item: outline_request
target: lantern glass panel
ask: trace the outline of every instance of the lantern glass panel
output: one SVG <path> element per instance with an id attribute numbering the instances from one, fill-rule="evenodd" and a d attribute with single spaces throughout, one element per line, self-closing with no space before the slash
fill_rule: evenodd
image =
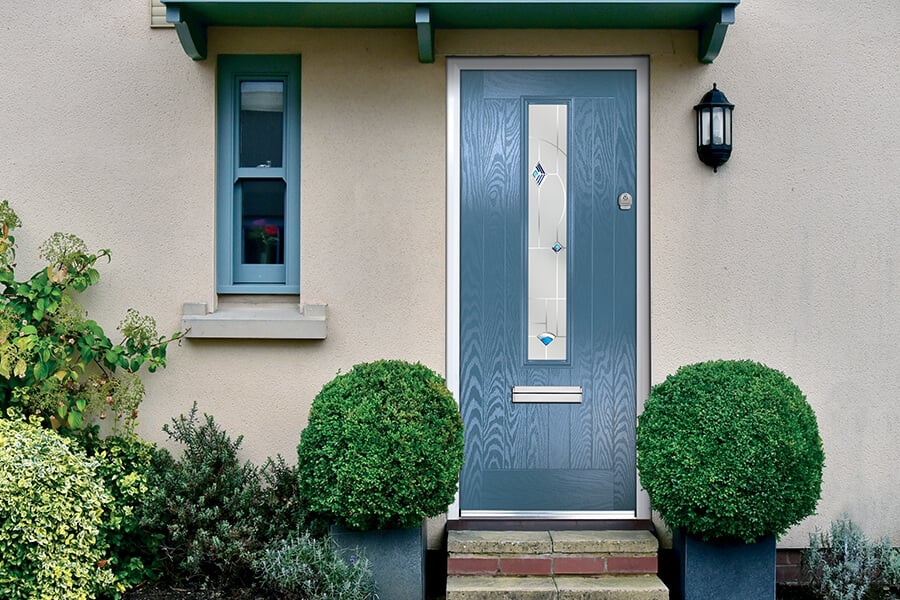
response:
<path id="1" fill-rule="evenodd" d="M 722 145 L 724 142 L 724 107 L 714 107 L 712 111 L 712 145 Z"/>
<path id="2" fill-rule="evenodd" d="M 710 143 L 710 110 L 707 108 L 702 108 L 700 112 L 699 124 L 700 130 L 700 146 L 708 146 Z"/>
<path id="3" fill-rule="evenodd" d="M 732 113 L 731 109 L 726 109 L 726 113 L 724 121 L 725 133 L 725 139 L 724 143 L 730 146 L 732 143 L 731 137 L 732 129 L 731 125 L 732 117 Z"/>

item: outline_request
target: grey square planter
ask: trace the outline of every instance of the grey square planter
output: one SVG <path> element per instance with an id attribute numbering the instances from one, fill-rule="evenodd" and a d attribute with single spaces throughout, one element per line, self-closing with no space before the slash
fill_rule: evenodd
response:
<path id="1" fill-rule="evenodd" d="M 332 525 L 330 532 L 335 543 L 346 555 L 358 546 L 370 562 L 375 579 L 379 600 L 425 600 L 425 551 L 426 545 L 425 530 L 423 526 L 410 529 L 396 529 L 365 531 L 355 531 Z"/>
<path id="2" fill-rule="evenodd" d="M 741 541 L 723 540 L 704 542 L 692 536 L 676 531 L 673 540 L 673 549 L 677 556 L 680 571 L 679 594 L 674 600 L 775 600 L 775 568 L 776 548 L 774 536 L 768 536 L 755 543 L 747 544 Z"/>

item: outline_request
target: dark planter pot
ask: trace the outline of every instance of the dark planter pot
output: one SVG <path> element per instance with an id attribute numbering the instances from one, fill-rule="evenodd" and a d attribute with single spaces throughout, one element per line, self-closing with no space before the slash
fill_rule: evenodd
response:
<path id="1" fill-rule="evenodd" d="M 424 600 L 425 592 L 425 551 L 426 545 L 425 530 L 423 526 L 410 529 L 355 531 L 332 525 L 330 532 L 335 543 L 346 554 L 350 553 L 356 548 L 360 549 L 370 562 L 375 579 L 379 600 Z"/>
<path id="2" fill-rule="evenodd" d="M 677 556 L 680 575 L 678 594 L 673 600 L 775 600 L 775 570 L 776 548 L 774 536 L 768 536 L 755 543 L 747 544 L 741 541 L 721 540 L 706 542 L 676 531 L 673 540 L 673 550 Z"/>

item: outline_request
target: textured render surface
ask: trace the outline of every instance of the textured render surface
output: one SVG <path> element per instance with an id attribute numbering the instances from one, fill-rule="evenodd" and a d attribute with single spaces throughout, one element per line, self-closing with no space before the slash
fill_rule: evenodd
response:
<path id="1" fill-rule="evenodd" d="M 214 283 L 215 66 L 218 53 L 302 53 L 302 304 L 328 304 L 328 338 L 320 341 L 189 340 L 170 351 L 170 367 L 146 380 L 148 394 L 141 417 L 141 433 L 165 443 L 160 427 L 196 401 L 232 434 L 244 434 L 245 456 L 259 461 L 278 452 L 291 459 L 310 404 L 322 384 L 357 362 L 381 358 L 406 358 L 444 370 L 445 224 L 445 68 L 447 55 L 649 55 L 651 60 L 651 380 L 656 384 L 682 364 L 714 358 L 752 358 L 784 371 L 805 391 L 819 418 L 827 458 L 823 494 L 817 513 L 781 539 L 782 547 L 804 546 L 810 532 L 846 512 L 871 535 L 900 539 L 900 508 L 894 499 L 900 476 L 892 457 L 899 455 L 900 360 L 900 236 L 898 232 L 900 125 L 884 104 L 900 95 L 898 2 L 754 0 L 742 3 L 719 58 L 709 67 L 696 62 L 696 38 L 691 32 L 592 31 L 436 31 L 434 65 L 417 63 L 415 31 L 211 29 L 209 60 L 198 64 L 186 58 L 172 29 L 150 29 L 147 3 L 102 1 L 86 16 L 79 3 L 3 5 L 1 12 L 0 104 L 0 197 L 11 200 L 26 224 L 17 237 L 20 273 L 40 269 L 36 248 L 54 230 L 78 232 L 92 248 L 110 247 L 114 262 L 101 268 L 101 283 L 83 297 L 92 316 L 111 332 L 129 306 L 155 315 L 163 333 L 179 329 L 183 302 L 215 304 Z M 715 81 L 735 105 L 733 158 L 715 174 L 696 158 L 693 106 Z M 431 522 L 431 545 L 440 544 L 440 519 Z"/>

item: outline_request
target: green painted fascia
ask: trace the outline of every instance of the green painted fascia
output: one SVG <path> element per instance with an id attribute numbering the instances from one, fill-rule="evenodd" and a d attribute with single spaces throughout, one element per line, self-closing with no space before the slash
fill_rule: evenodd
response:
<path id="1" fill-rule="evenodd" d="M 700 60 L 707 63 L 718 54 L 727 26 L 734 23 L 734 10 L 741 0 L 578 0 L 560 1 L 538 0 L 499 0 L 479 1 L 435 0 L 419 2 L 390 2 L 371 0 L 335 0 L 328 2 L 293 0 L 163 0 L 167 7 L 167 20 L 175 25 L 187 53 L 194 58 L 205 58 L 205 28 L 211 26 L 297 27 L 324 28 L 416 28 L 423 34 L 422 9 L 428 10 L 430 29 L 693 29 L 700 32 Z M 420 47 L 420 58 L 427 59 L 428 51 Z M 424 35 L 420 42 L 429 42 L 429 36 Z"/>

